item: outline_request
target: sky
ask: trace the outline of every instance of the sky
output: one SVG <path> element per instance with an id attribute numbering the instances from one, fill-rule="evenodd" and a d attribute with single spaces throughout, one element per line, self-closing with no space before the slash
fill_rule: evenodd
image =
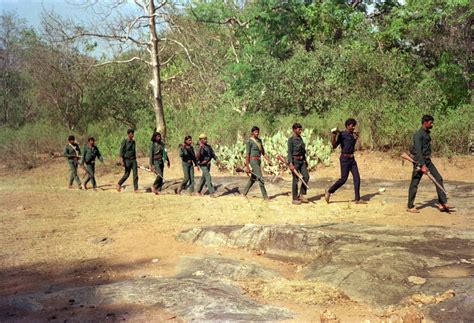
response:
<path id="1" fill-rule="evenodd" d="M 64 15 L 71 16 L 72 6 L 67 4 L 65 1 L 53 0 L 0 0 L 0 12 L 11 12 L 16 13 L 17 16 L 26 20 L 28 25 L 37 28 L 40 26 L 40 16 L 42 11 L 46 10 L 48 11 L 53 10 L 59 14 Z"/>
<path id="2" fill-rule="evenodd" d="M 91 11 L 78 7 L 77 4 L 85 3 L 88 0 L 7 0 L 0 0 L 0 12 L 11 12 L 16 13 L 17 16 L 26 20 L 28 26 L 38 29 L 40 28 L 41 13 L 45 11 L 51 11 L 53 10 L 62 17 L 77 18 L 81 20 L 85 20 L 91 16 Z M 135 9 L 135 5 L 131 4 L 127 4 L 123 10 L 131 10 Z M 98 1 L 105 2 L 103 0 Z"/>

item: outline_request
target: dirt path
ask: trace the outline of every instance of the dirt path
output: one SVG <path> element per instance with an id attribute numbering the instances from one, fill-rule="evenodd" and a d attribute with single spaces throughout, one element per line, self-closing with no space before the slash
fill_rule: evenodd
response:
<path id="1" fill-rule="evenodd" d="M 311 172 L 312 190 L 308 193 L 312 203 L 299 206 L 292 205 L 289 197 L 290 185 L 287 177 L 268 185 L 271 202 L 260 201 L 258 187 L 252 188 L 250 199 L 244 199 L 236 195 L 246 181 L 245 177 L 216 174 L 214 182 L 218 186 L 219 198 L 179 196 L 168 194 L 157 196 L 145 192 L 154 180 L 149 173 L 140 173 L 140 185 L 143 193 L 135 194 L 128 188 L 119 194 L 113 188 L 122 171 L 119 167 L 98 167 L 99 192 L 66 189 L 67 166 L 58 161 L 24 173 L 7 174 L 5 169 L 1 169 L 0 188 L 0 218 L 2 225 L 0 229 L 0 299 L 15 294 L 54 291 L 68 287 L 109 283 L 137 277 L 169 277 L 177 273 L 177 265 L 183 256 L 221 256 L 258 264 L 271 269 L 290 280 L 298 279 L 298 265 L 265 258 L 251 251 L 218 247 L 209 248 L 176 241 L 176 233 L 195 227 L 216 225 L 261 224 L 313 224 L 350 222 L 368 224 L 388 224 L 402 226 L 439 226 L 474 229 L 474 163 L 472 158 L 466 157 L 435 161 L 451 194 L 450 202 L 459 208 L 452 214 L 438 212 L 434 207 L 435 189 L 425 178 L 420 188 L 417 201 L 422 210 L 419 215 L 406 214 L 405 208 L 410 166 L 382 154 L 366 153 L 359 157 L 359 165 L 363 179 L 362 196 L 370 202 L 366 205 L 356 205 L 350 202 L 353 197 L 351 181 L 332 198 L 333 203 L 327 205 L 321 198 L 325 187 L 338 177 L 338 165 Z M 87 308 L 72 305 L 65 301 L 64 307 L 32 313 L 17 312 L 13 307 L 0 319 L 37 318 L 41 319 L 88 318 L 99 320 L 124 318 L 135 320 L 165 319 L 180 320 L 178 316 L 164 308 L 141 306 L 106 306 Z M 276 300 L 271 304 L 285 307 L 296 313 L 293 321 L 318 319 L 321 310 L 329 308 L 341 319 L 377 319 L 376 310 L 362 303 L 350 302 L 337 302 L 333 304 L 302 304 Z M 181 168 L 174 166 L 164 174 L 169 179 L 181 177 Z M 385 192 L 379 194 L 379 188 L 386 188 Z"/>

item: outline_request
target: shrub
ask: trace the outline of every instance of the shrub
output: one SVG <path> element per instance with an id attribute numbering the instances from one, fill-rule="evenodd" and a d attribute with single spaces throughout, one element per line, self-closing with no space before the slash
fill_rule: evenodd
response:
<path id="1" fill-rule="evenodd" d="M 271 167 L 264 159 L 262 167 L 265 172 L 275 174 L 279 174 L 288 169 L 287 165 L 283 165 L 277 162 L 276 155 L 282 155 L 286 160 L 287 152 L 287 141 L 291 134 L 289 130 L 285 132 L 279 131 L 270 136 L 262 136 L 264 147 L 266 152 L 272 160 L 273 165 Z M 302 136 L 305 140 L 307 155 L 308 166 L 309 170 L 314 169 L 321 161 L 325 164 L 329 163 L 329 158 L 332 150 L 329 144 L 321 138 L 315 135 L 313 129 L 305 128 L 303 131 Z M 226 165 L 229 170 L 233 172 L 237 166 L 244 166 L 246 150 L 244 142 L 239 142 L 232 145 L 217 145 L 217 154 L 221 161 Z"/>

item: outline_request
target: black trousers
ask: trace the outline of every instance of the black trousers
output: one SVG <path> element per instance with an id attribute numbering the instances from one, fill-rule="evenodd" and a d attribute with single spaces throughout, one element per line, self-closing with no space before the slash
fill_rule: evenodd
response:
<path id="1" fill-rule="evenodd" d="M 347 180 L 350 173 L 352 173 L 354 183 L 355 197 L 356 201 L 360 200 L 360 177 L 357 163 L 355 159 L 356 158 L 340 157 L 341 178 L 336 181 L 329 189 L 329 193 L 334 193 L 338 189 L 345 184 Z"/>
<path id="2" fill-rule="evenodd" d="M 411 182 L 409 187 L 408 202 L 408 208 L 413 208 L 418 186 L 423 174 L 421 171 L 417 170 L 416 166 L 414 166 Z M 426 165 L 428 169 L 431 174 L 437 181 L 443 187 L 443 179 L 436 168 L 434 164 L 430 160 L 426 160 Z M 447 204 L 447 197 L 445 193 L 439 188 L 435 185 L 437 192 L 438 198 L 438 202 L 443 204 Z"/>

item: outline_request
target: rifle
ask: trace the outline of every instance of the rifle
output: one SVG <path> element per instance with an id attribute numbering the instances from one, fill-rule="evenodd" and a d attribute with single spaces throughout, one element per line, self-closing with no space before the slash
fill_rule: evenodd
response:
<path id="1" fill-rule="evenodd" d="M 301 174 L 295 169 L 291 171 L 293 172 L 292 173 L 299 178 L 305 187 L 309 190 L 310 188 L 306 182 L 304 180 Z M 279 161 L 284 164 L 288 166 L 288 162 L 286 161 L 282 155 L 277 155 L 276 157 L 278 161 Z"/>
<path id="2" fill-rule="evenodd" d="M 163 176 L 159 174 L 156 170 L 153 169 L 153 170 L 149 168 L 139 165 L 138 164 L 138 168 L 145 171 L 153 173 L 162 178 L 163 180 L 164 182 L 164 180 Z"/>
<path id="3" fill-rule="evenodd" d="M 433 183 L 447 195 L 448 195 L 448 193 L 445 189 L 433 176 L 428 170 L 426 174 L 426 175 Z M 421 169 L 418 165 L 418 164 L 410 155 L 406 153 L 402 153 L 401 158 L 406 160 L 410 162 L 414 165 L 415 165 L 417 170 L 420 171 Z"/>
<path id="4" fill-rule="evenodd" d="M 249 173 L 248 173 L 241 167 L 236 167 L 235 170 L 237 173 L 241 173 L 243 172 L 247 173 L 247 176 L 250 176 Z M 254 176 L 263 184 L 265 183 L 263 178 L 260 176 L 259 176 L 253 172 L 250 172 L 250 174 L 252 174 Z"/>

